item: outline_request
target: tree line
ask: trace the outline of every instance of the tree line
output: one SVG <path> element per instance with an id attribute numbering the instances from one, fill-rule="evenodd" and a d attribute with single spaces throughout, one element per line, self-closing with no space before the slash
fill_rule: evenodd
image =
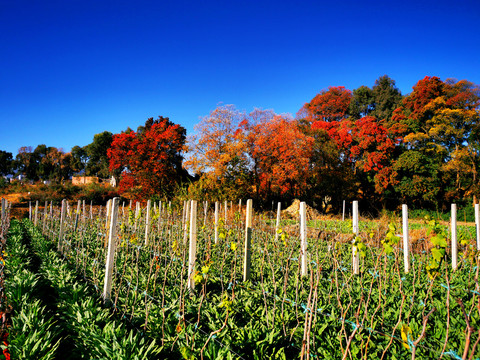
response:
<path id="1" fill-rule="evenodd" d="M 23 175 L 27 179 L 33 181 L 46 180 L 59 182 L 70 178 L 73 174 L 80 173 L 90 176 L 97 176 L 103 178 L 107 178 L 110 176 L 109 163 L 107 152 L 112 142 L 113 136 L 111 132 L 105 131 L 95 135 L 92 142 L 84 147 L 74 146 L 69 153 L 60 148 L 52 147 L 41 144 L 36 147 L 28 146 L 21 147 L 14 159 L 12 153 L 0 150 L 0 175 L 4 176 L 13 175 Z"/>
<path id="2" fill-rule="evenodd" d="M 444 209 L 452 202 L 470 202 L 480 196 L 480 186 L 477 171 L 480 161 L 480 87 L 466 80 L 442 79 L 428 76 L 415 83 L 410 94 L 402 95 L 394 80 L 385 75 L 376 80 L 372 87 L 362 86 L 352 91 L 341 86 L 333 86 L 323 90 L 303 105 L 296 115 L 277 114 L 272 110 L 255 109 L 249 113 L 236 109 L 234 105 L 220 105 L 195 126 L 195 133 L 187 138 L 185 129 L 167 118 L 149 119 L 135 131 L 130 128 L 116 135 L 106 132 L 95 135 L 93 142 L 85 147 L 75 146 L 70 153 L 40 145 L 34 150 L 22 147 L 14 160 L 10 153 L 0 152 L 0 171 L 2 175 L 14 168 L 32 180 L 48 178 L 61 179 L 75 172 L 106 177 L 113 175 L 118 178 L 120 193 L 132 198 L 168 197 L 175 192 L 188 193 L 200 200 L 255 198 L 258 204 L 268 205 L 273 201 L 288 201 L 294 198 L 304 199 L 316 207 L 339 207 L 342 200 L 358 199 L 373 210 L 396 207 L 403 202 L 417 208 Z"/>

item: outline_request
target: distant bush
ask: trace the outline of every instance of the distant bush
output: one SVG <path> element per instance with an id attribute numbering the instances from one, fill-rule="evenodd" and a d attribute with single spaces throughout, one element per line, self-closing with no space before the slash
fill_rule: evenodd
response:
<path id="1" fill-rule="evenodd" d="M 52 183 L 48 184 L 38 183 L 34 185 L 22 184 L 21 182 L 7 183 L 3 188 L 0 181 L 0 190 L 4 193 L 23 193 L 28 195 L 23 196 L 18 200 L 22 201 L 38 201 L 43 204 L 46 201 L 52 201 L 56 205 L 60 204 L 63 199 L 72 200 L 70 201 L 84 200 L 88 203 L 92 202 L 95 205 L 104 204 L 107 200 L 120 195 L 117 190 L 109 185 L 97 184 L 93 183 L 85 186 L 78 186 L 74 185 L 70 182 L 60 183 Z"/>
<path id="2" fill-rule="evenodd" d="M 433 219 L 445 221 L 451 221 L 451 216 L 450 212 L 445 212 L 432 210 L 418 209 L 409 209 L 408 215 L 410 219 L 416 219 L 421 220 L 428 216 Z M 475 222 L 474 207 L 470 204 L 457 204 L 457 221 Z M 383 213 L 384 215 L 391 216 L 393 212 L 388 211 Z M 401 216 L 401 211 L 397 211 L 397 216 Z"/>
<path id="3" fill-rule="evenodd" d="M 95 205 L 103 205 L 109 199 L 119 196 L 118 191 L 114 188 L 110 186 L 105 186 L 100 184 L 92 183 L 86 186 L 81 188 L 74 198 L 74 200 L 85 200 L 87 204 L 91 202 Z"/>

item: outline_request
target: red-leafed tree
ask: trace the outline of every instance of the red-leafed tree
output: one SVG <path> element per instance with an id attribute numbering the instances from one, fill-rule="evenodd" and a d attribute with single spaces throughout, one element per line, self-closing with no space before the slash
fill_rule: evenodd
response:
<path id="1" fill-rule="evenodd" d="M 252 113 L 241 123 L 242 133 L 237 135 L 246 138 L 248 156 L 252 159 L 252 169 L 256 184 L 257 195 L 266 200 L 275 197 L 288 195 L 293 197 L 301 195 L 306 190 L 309 168 L 309 163 L 312 151 L 313 138 L 302 133 L 296 121 L 288 117 L 276 115 L 272 118 L 268 116 L 257 116 L 262 113 L 257 111 Z"/>
<path id="2" fill-rule="evenodd" d="M 167 118 L 160 117 L 154 121 L 151 117 L 137 133 L 131 130 L 114 135 L 111 147 L 108 151 L 111 171 L 122 170 L 119 186 L 120 193 L 130 193 L 134 199 L 145 199 L 157 194 L 161 196 L 170 193 L 174 185 L 181 180 L 183 174 L 182 165 L 182 153 L 186 138 L 186 132 L 184 128 L 172 122 Z"/>
<path id="3" fill-rule="evenodd" d="M 351 162 L 355 169 L 358 169 L 366 173 L 371 172 L 374 179 L 376 192 L 381 193 L 388 185 L 393 184 L 393 177 L 391 164 L 395 147 L 402 141 L 395 127 L 388 128 L 382 122 L 371 116 L 367 116 L 355 121 L 346 119 L 332 123 L 321 121 L 312 124 L 312 129 L 323 130 L 335 141 L 340 152 L 342 160 Z"/>
<path id="4" fill-rule="evenodd" d="M 318 94 L 308 103 L 304 105 L 304 107 L 308 114 L 307 119 L 313 123 L 318 121 L 331 122 L 342 120 L 347 116 L 351 100 L 352 100 L 352 92 L 341 85 L 336 87 L 329 87 L 328 90 L 323 90 Z"/>

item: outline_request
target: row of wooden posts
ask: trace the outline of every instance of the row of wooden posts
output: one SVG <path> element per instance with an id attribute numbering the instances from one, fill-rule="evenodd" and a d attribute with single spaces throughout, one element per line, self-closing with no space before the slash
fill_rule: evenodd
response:
<path id="1" fill-rule="evenodd" d="M 407 273 L 410 271 L 410 246 L 408 218 L 408 206 L 405 204 L 402 205 L 402 232 L 403 244 L 404 266 L 404 272 Z M 451 240 L 451 266 L 454 271 L 458 269 L 458 248 L 457 225 L 457 208 L 456 204 L 451 204 L 451 219 L 450 224 Z M 475 204 L 474 208 L 475 216 L 476 240 L 476 246 L 477 250 L 480 250 L 480 204 Z M 358 202 L 354 200 L 352 209 L 353 219 L 353 230 L 354 234 L 358 234 Z M 359 255 L 355 245 L 353 248 L 353 272 L 358 275 L 359 269 Z"/>
<path id="2" fill-rule="evenodd" d="M 106 300 L 110 299 L 114 257 L 116 242 L 116 227 L 118 216 L 119 198 L 115 198 L 107 202 L 106 211 L 106 223 L 108 231 L 105 246 L 108 246 L 106 265 L 106 272 L 103 296 Z M 188 287 L 193 290 L 195 286 L 193 278 L 195 271 L 197 240 L 197 200 L 184 201 L 183 215 L 184 229 L 184 237 L 185 243 L 189 238 Z M 252 225 L 252 199 L 247 201 L 246 211 L 243 272 L 243 281 L 250 280 Z M 301 275 L 306 277 L 308 269 L 308 255 L 306 206 L 305 202 L 301 202 L 299 211 L 300 223 L 300 249 Z M 403 242 L 404 268 L 405 273 L 410 272 L 410 247 L 408 225 L 408 207 L 404 204 L 402 208 L 402 236 Z M 455 204 L 451 205 L 451 254 L 453 271 L 458 268 L 457 226 L 456 217 L 457 209 Z M 58 240 L 58 250 L 63 253 L 64 224 L 68 203 L 64 200 L 62 204 L 59 235 Z M 356 236 L 359 231 L 359 220 L 358 201 L 353 201 L 352 208 L 352 231 Z M 148 245 L 149 234 L 151 226 L 151 201 L 147 201 L 145 227 L 145 245 Z M 475 214 L 477 249 L 480 250 L 480 204 L 475 204 Z M 359 274 L 359 252 L 356 246 L 352 246 L 352 273 Z M 220 203 L 216 201 L 214 220 L 215 220 L 214 241 L 218 242 Z M 278 202 L 276 224 L 276 239 L 278 239 L 278 231 L 280 224 L 281 204 Z M 77 206 L 77 210 L 74 227 L 76 228 L 80 211 L 80 200 Z M 38 202 L 37 200 L 33 221 L 37 226 Z M 6 207 L 2 198 L 2 217 Z M 136 203 L 136 215 L 139 211 L 140 203 Z M 204 203 L 205 219 L 208 205 Z M 225 219 L 227 216 L 227 202 L 225 208 Z M 239 201 L 239 211 L 241 208 L 241 201 Z M 160 201 L 159 210 L 163 207 Z M 30 210 L 30 220 L 33 214 Z M 50 212 L 53 207 L 50 203 Z M 90 217 L 93 212 L 90 208 Z M 46 217 L 46 204 L 44 213 Z M 85 201 L 83 207 L 85 212 Z"/>

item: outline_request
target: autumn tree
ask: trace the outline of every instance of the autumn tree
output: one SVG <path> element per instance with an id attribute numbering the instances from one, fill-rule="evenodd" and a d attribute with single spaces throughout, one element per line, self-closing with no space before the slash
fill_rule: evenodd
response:
<path id="1" fill-rule="evenodd" d="M 444 82 L 437 77 L 426 77 L 413 86 L 413 92 L 403 100 L 402 107 L 395 111 L 393 118 L 399 122 L 404 124 L 406 129 L 404 141 L 406 148 L 397 165 L 399 181 L 405 186 L 399 188 L 402 194 L 412 200 L 424 197 L 424 193 L 431 193 L 429 200 L 433 203 L 438 204 L 438 199 L 446 199 L 451 200 L 462 198 L 465 193 L 472 190 L 476 179 L 476 166 L 478 159 L 475 149 L 474 128 L 478 125 L 479 115 L 480 94 L 478 86 L 467 81 L 448 80 Z M 426 190 L 424 186 L 417 186 L 420 181 L 430 184 L 431 189 Z M 407 160 L 414 159 L 420 164 L 413 164 Z M 418 191 L 404 191 L 408 188 Z M 423 164 L 422 171 L 417 167 Z M 465 172 L 466 167 L 472 170 Z"/>
<path id="2" fill-rule="evenodd" d="M 305 107 L 308 112 L 308 116 L 307 118 L 310 122 L 314 123 L 318 121 L 329 122 L 338 121 L 347 118 L 352 96 L 352 92 L 341 85 L 336 87 L 329 87 L 328 90 L 323 90 L 312 99 L 309 103 L 305 104 Z"/>
<path id="3" fill-rule="evenodd" d="M 313 139 L 303 133 L 298 126 L 298 122 L 287 116 L 276 115 L 271 111 L 261 111 L 256 109 L 246 117 L 241 124 L 241 135 L 246 141 L 246 150 L 250 161 L 252 174 L 256 185 L 257 198 L 261 198 L 264 201 L 269 201 L 273 198 L 287 197 L 288 198 L 299 197 L 305 194 L 308 176 Z"/>
<path id="4" fill-rule="evenodd" d="M 195 134 L 188 138 L 188 153 L 184 167 L 201 178 L 199 184 L 202 188 L 196 191 L 203 192 L 207 196 L 213 199 L 236 197 L 245 192 L 249 185 L 248 172 L 248 160 L 245 154 L 245 140 L 238 136 L 239 124 L 245 119 L 245 114 L 239 111 L 232 105 L 220 105 L 209 114 L 202 119 L 200 123 L 195 126 Z"/>
<path id="5" fill-rule="evenodd" d="M 184 128 L 172 122 L 168 118 L 158 117 L 158 119 L 148 119 L 142 132 L 129 131 L 114 135 L 111 147 L 107 152 L 110 164 L 110 171 L 122 170 L 119 186 L 119 192 L 140 199 L 146 199 L 155 195 L 168 196 L 172 193 L 174 186 L 181 181 L 184 174 L 182 169 L 183 149 L 186 138 L 186 132 Z"/>

